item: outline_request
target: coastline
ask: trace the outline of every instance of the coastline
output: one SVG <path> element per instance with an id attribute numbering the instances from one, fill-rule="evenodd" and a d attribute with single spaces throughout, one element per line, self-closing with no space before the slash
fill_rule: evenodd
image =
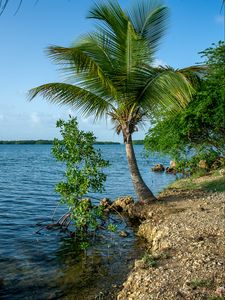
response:
<path id="1" fill-rule="evenodd" d="M 197 300 L 210 299 L 215 300 L 224 299 L 225 269 L 225 192 L 213 192 L 205 188 L 205 185 L 209 187 L 219 180 L 225 182 L 225 177 L 221 175 L 213 175 L 192 179 L 182 179 L 177 181 L 159 195 L 157 202 L 151 205 L 143 206 L 141 214 L 145 216 L 145 220 L 139 225 L 138 235 L 146 240 L 146 253 L 144 258 L 135 261 L 134 267 L 129 275 L 117 297 L 118 300 L 132 299 L 139 300 L 145 300 L 156 299 L 163 300 L 174 299 Z"/>

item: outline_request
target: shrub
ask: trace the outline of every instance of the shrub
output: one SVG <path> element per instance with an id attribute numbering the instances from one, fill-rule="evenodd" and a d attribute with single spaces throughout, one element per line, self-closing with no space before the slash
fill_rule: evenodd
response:
<path id="1" fill-rule="evenodd" d="M 93 145 L 96 140 L 92 132 L 86 132 L 79 130 L 77 119 L 70 116 L 69 121 L 58 120 L 56 125 L 60 130 L 63 140 L 55 139 L 53 145 L 52 152 L 57 160 L 66 164 L 65 180 L 60 182 L 56 185 L 56 191 L 61 195 L 60 202 L 66 204 L 69 210 L 69 216 L 76 230 L 82 233 L 98 228 L 98 221 L 102 213 L 102 208 L 92 205 L 91 201 L 83 196 L 90 192 L 102 192 L 104 188 L 104 183 L 106 179 L 106 175 L 101 170 L 109 165 L 109 163 L 101 157 L 100 151 L 95 149 Z"/>

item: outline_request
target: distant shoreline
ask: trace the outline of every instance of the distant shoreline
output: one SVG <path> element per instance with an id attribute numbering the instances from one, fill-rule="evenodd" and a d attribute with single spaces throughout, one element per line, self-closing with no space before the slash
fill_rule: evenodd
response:
<path id="1" fill-rule="evenodd" d="M 41 140 L 4 140 L 0 141 L 0 145 L 36 145 L 34 144 L 41 145 L 49 145 L 53 144 L 53 140 L 43 140 L 39 139 Z M 119 145 L 122 143 L 117 142 L 107 141 L 97 141 L 93 144 L 100 145 Z M 133 144 L 136 145 L 143 145 L 144 143 L 144 141 L 142 140 L 133 140 Z"/>
<path id="2" fill-rule="evenodd" d="M 49 144 L 49 145 L 53 144 L 53 140 L 11 140 L 9 141 L 0 141 L 0 146 L 1 144 L 6 145 L 24 145 L 43 144 Z M 115 144 L 120 144 L 119 142 L 103 141 L 97 141 L 93 144 L 101 145 L 104 144 L 108 145 Z"/>

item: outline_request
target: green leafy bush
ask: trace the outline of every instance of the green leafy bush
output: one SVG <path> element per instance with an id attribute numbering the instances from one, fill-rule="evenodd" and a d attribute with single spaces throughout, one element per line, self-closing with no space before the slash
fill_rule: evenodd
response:
<path id="1" fill-rule="evenodd" d="M 221 41 L 217 45 L 213 44 L 211 47 L 200 53 L 204 59 L 205 71 L 200 74 L 198 86 L 196 88 L 196 92 L 186 109 L 173 116 L 169 115 L 164 117 L 160 116 L 153 123 L 145 139 L 145 146 L 148 151 L 156 151 L 164 154 L 168 154 L 175 160 L 179 162 L 178 169 L 194 172 L 199 171 L 198 164 L 200 160 L 205 160 L 209 168 L 215 169 L 223 166 L 223 160 L 219 161 L 220 157 L 225 158 L 225 74 L 224 70 L 225 60 L 225 43 Z M 216 160 L 218 165 L 214 164 Z"/>
<path id="2" fill-rule="evenodd" d="M 102 192 L 104 188 L 104 183 L 106 179 L 106 175 L 101 170 L 109 165 L 109 163 L 101 157 L 100 151 L 95 149 L 93 145 L 96 139 L 92 132 L 86 132 L 79 130 L 76 118 L 70 117 L 69 121 L 58 120 L 56 125 L 59 129 L 63 140 L 55 139 L 54 142 L 52 152 L 56 159 L 66 164 L 65 180 L 60 182 L 56 185 L 56 191 L 61 195 L 61 203 L 67 204 L 70 214 L 70 219 L 75 226 L 76 230 L 83 233 L 98 227 L 98 221 L 102 214 L 102 208 L 93 205 L 89 199 L 83 197 L 90 192 Z"/>

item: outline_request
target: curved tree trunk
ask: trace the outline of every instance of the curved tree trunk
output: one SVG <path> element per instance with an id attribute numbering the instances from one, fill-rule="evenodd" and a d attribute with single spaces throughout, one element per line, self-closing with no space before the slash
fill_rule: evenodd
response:
<path id="1" fill-rule="evenodd" d="M 140 202 L 145 203 L 149 203 L 156 199 L 153 194 L 147 186 L 143 180 L 140 173 L 137 163 L 133 147 L 131 135 L 125 140 L 126 153 L 129 167 L 133 184 L 135 189 L 135 191 L 138 197 Z"/>

